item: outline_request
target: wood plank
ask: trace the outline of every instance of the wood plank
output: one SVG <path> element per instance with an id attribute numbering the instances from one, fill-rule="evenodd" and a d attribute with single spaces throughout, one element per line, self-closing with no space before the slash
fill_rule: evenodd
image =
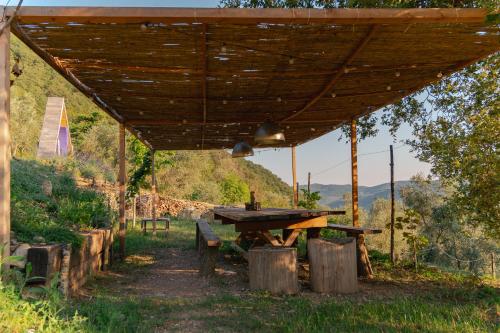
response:
<path id="1" fill-rule="evenodd" d="M 197 223 L 196 221 L 200 234 L 200 236 L 203 237 L 206 242 L 208 247 L 218 247 L 221 245 L 221 241 L 219 237 L 213 232 L 209 225 L 206 221 L 198 221 Z"/>
<path id="2" fill-rule="evenodd" d="M 279 247 L 282 246 L 282 243 L 277 239 L 267 230 L 262 230 L 256 234 L 265 241 L 269 243 L 273 246 L 275 247 Z"/>
<path id="3" fill-rule="evenodd" d="M 327 226 L 328 229 L 343 231 L 352 234 L 376 234 L 383 233 L 381 229 L 370 228 L 366 227 L 353 227 L 345 225 L 335 224 L 329 223 Z"/>
<path id="4" fill-rule="evenodd" d="M 319 217 L 311 218 L 307 218 L 299 220 L 280 220 L 270 221 L 248 222 L 239 222 L 235 224 L 235 231 L 239 232 L 243 232 L 265 230 L 290 229 L 298 229 L 319 228 L 326 227 L 328 223 L 326 216 L 321 216 Z"/>
<path id="5" fill-rule="evenodd" d="M 7 25 L 0 35 L 0 194 L 0 251 L 3 251 L 0 256 L 5 258 L 10 255 L 10 233 L 11 229 L 10 218 L 10 170 L 11 172 L 10 161 L 11 156 L 10 149 L 10 145 L 11 141 L 9 125 L 10 119 L 10 29 Z"/>
<path id="6" fill-rule="evenodd" d="M 302 230 L 303 229 L 294 229 L 292 232 L 285 241 L 283 245 L 284 247 L 288 247 L 292 246 L 297 238 L 300 234 Z"/>
<path id="7" fill-rule="evenodd" d="M 227 223 L 246 222 L 250 222 L 280 220 L 293 220 L 317 217 L 331 215 L 340 215 L 345 214 L 345 211 L 330 211 L 316 210 L 294 209 L 266 208 L 259 211 L 247 211 L 242 208 L 214 208 L 214 214 L 216 219 L 221 219 Z"/>
<path id="8" fill-rule="evenodd" d="M 359 9 L 354 8 L 346 9 L 282 9 L 274 8 L 270 9 L 226 8 L 156 8 L 122 7 L 54 7 L 26 6 L 20 9 L 16 19 L 22 22 L 42 23 L 47 22 L 69 23 L 74 22 L 97 23 L 142 23 L 146 22 L 157 23 L 210 23 L 257 24 L 263 22 L 272 23 L 310 24 L 319 23 L 342 24 L 391 24 L 437 22 L 446 23 L 469 22 L 484 22 L 487 13 L 487 9 L 441 8 L 422 9 L 418 8 L 406 9 L 373 9 L 369 8 Z M 6 15 L 10 16 L 15 8 L 8 6 Z"/>

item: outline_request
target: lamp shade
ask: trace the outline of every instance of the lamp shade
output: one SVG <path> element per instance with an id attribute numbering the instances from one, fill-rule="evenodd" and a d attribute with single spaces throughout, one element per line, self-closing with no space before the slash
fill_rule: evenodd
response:
<path id="1" fill-rule="evenodd" d="M 281 143 L 285 141 L 285 137 L 284 133 L 280 128 L 278 124 L 273 122 L 265 122 L 258 128 L 255 134 L 255 142 L 259 144 L 276 144 Z"/>
<path id="2" fill-rule="evenodd" d="M 243 141 L 237 143 L 234 147 L 232 151 L 232 157 L 234 158 L 252 156 L 254 155 L 254 152 L 252 148 L 247 142 Z"/>

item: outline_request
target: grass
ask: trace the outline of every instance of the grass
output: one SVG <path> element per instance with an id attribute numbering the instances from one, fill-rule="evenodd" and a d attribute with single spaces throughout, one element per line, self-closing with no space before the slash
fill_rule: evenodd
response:
<path id="1" fill-rule="evenodd" d="M 132 297 L 121 291 L 106 289 L 99 279 L 116 279 L 108 277 L 97 278 L 90 286 L 93 290 L 92 296 L 57 305 L 23 300 L 11 292 L 0 291 L 0 331 L 13 332 L 26 332 L 31 328 L 36 328 L 36 332 L 141 332 L 164 331 L 251 332 L 495 332 L 497 328 L 497 307 L 500 302 L 498 289 L 470 277 L 443 272 L 435 268 L 422 266 L 418 274 L 403 265 L 394 269 L 387 266 L 386 256 L 374 253 L 373 263 L 377 276 L 376 285 L 383 286 L 381 294 L 366 294 L 351 296 L 325 296 L 309 293 L 296 296 L 274 296 L 264 292 L 242 292 L 237 295 L 226 292 L 221 287 L 221 292 L 214 296 L 191 298 Z M 128 230 L 127 253 L 130 257 L 147 254 L 154 257 L 156 251 L 171 247 L 186 249 L 194 249 L 194 222 L 173 220 L 168 237 L 144 235 L 137 228 Z M 131 270 L 148 274 L 147 267 L 141 267 L 132 260 L 114 267 L 113 270 L 125 274 Z M 234 239 L 236 235 L 232 226 L 213 225 L 214 230 L 225 242 Z M 405 287 L 406 291 L 400 294 L 393 290 Z M 120 282 L 113 280 L 114 285 Z"/>

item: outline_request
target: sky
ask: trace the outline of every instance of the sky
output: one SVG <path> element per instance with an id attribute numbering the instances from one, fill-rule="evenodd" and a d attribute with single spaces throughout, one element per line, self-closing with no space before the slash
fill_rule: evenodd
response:
<path id="1" fill-rule="evenodd" d="M 396 140 L 389 134 L 387 128 L 379 125 L 379 132 L 376 137 L 367 139 L 358 143 L 358 164 L 359 184 L 369 186 L 389 182 L 390 178 L 389 165 L 389 145 L 394 144 L 395 180 L 407 180 L 412 176 L 418 173 L 428 174 L 430 169 L 429 165 L 418 160 L 401 141 L 411 137 L 411 131 L 410 127 L 404 127 L 399 131 Z M 350 170 L 350 144 L 338 140 L 341 130 L 336 130 L 317 139 L 297 147 L 297 176 L 300 184 L 305 184 L 307 180 L 307 174 L 311 171 L 311 182 L 325 184 L 350 184 L 351 175 Z M 219 0 L 185 0 L 181 1 L 169 0 L 75 0 L 25 0 L 22 6 L 117 6 L 144 7 L 148 6 L 175 7 L 217 7 L 220 2 Z M 247 160 L 263 165 L 289 184 L 292 184 L 291 155 L 291 149 L 286 148 L 277 150 L 256 150 L 255 155 Z M 10 0 L 8 5 L 17 5 L 18 0 Z M 6 0 L 0 0 L 0 3 L 6 4 Z"/>

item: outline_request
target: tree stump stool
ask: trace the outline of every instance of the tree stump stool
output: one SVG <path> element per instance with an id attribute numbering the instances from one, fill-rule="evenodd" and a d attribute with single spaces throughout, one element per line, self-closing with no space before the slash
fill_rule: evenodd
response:
<path id="1" fill-rule="evenodd" d="M 312 290 L 316 292 L 327 293 L 352 293 L 358 291 L 356 251 L 356 242 L 354 237 L 343 238 L 330 240 L 318 239 L 312 239 L 308 240 L 308 254 L 310 269 L 310 277 Z"/>
<path id="2" fill-rule="evenodd" d="M 252 290 L 261 289 L 269 291 L 274 294 L 294 294 L 298 292 L 297 250 L 295 248 L 273 247 L 254 248 L 249 250 L 248 254 L 250 287 Z"/>

